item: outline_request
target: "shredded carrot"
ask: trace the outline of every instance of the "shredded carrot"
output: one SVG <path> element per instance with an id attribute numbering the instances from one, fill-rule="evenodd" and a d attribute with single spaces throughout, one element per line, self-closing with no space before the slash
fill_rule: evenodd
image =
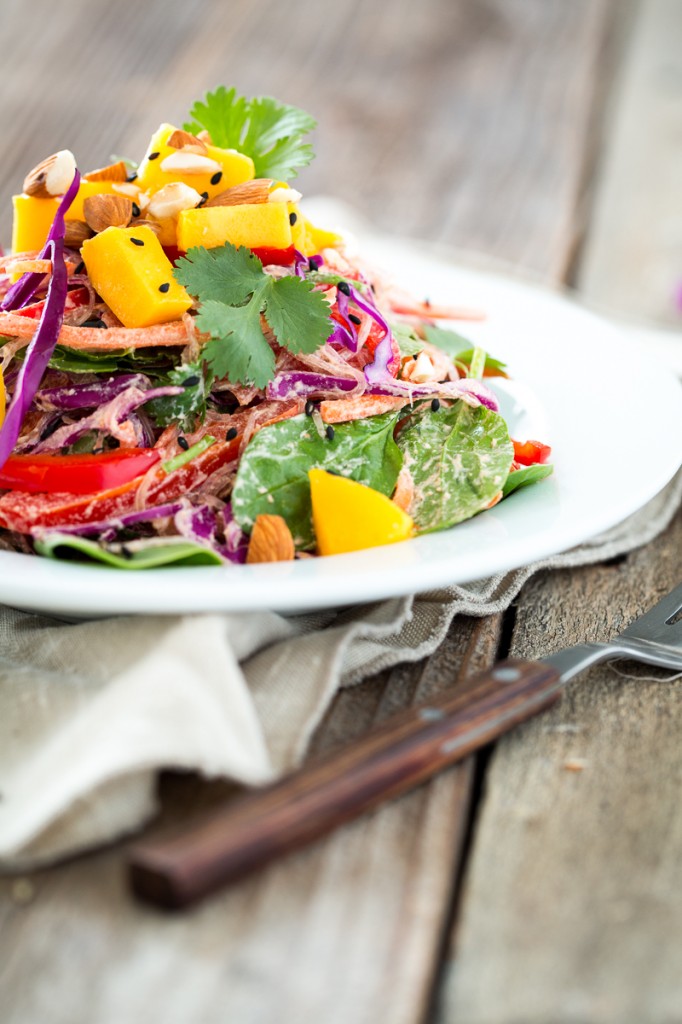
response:
<path id="1" fill-rule="evenodd" d="M 34 273 L 47 274 L 52 274 L 52 260 L 48 259 L 16 258 L 7 262 L 6 267 L 7 273 L 14 274 Z M 71 275 L 75 268 L 75 264 L 67 261 L 66 264 L 67 274 Z"/>
<path id="2" fill-rule="evenodd" d="M 440 319 L 480 321 L 486 319 L 486 314 L 482 311 L 471 308 L 461 307 L 450 307 L 423 302 L 389 298 L 390 305 L 393 312 L 400 315 L 417 317 L 421 320 Z"/>
<path id="3" fill-rule="evenodd" d="M 380 414 L 390 410 L 400 408 L 406 404 L 406 399 L 394 396 L 364 395 L 355 398 L 321 401 L 320 406 L 320 412 L 322 419 L 325 423 L 340 423 Z"/>
<path id="4" fill-rule="evenodd" d="M 151 347 L 184 346 L 187 341 L 187 330 L 182 320 L 141 328 L 132 328 L 118 327 L 106 329 L 84 327 L 62 326 L 57 342 L 66 347 L 78 350 L 99 351 L 121 350 Z M 0 335 L 21 338 L 31 338 L 36 330 L 36 320 L 10 312 L 0 312 Z"/>

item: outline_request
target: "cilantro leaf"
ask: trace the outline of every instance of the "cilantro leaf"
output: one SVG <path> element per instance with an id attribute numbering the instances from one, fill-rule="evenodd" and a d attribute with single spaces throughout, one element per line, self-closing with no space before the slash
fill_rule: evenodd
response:
<path id="1" fill-rule="evenodd" d="M 217 378 L 227 377 L 233 383 L 252 383 L 261 389 L 273 378 L 275 370 L 274 352 L 263 332 L 262 315 L 279 343 L 292 352 L 313 352 L 326 341 L 332 329 L 328 305 L 312 284 L 292 276 L 276 279 L 264 271 L 261 262 L 245 248 L 238 248 L 227 242 L 222 246 L 209 250 L 199 247 L 189 250 L 186 258 L 179 260 L 174 272 L 175 276 L 199 302 L 197 328 L 212 337 L 201 352 L 203 358 Z"/>
<path id="2" fill-rule="evenodd" d="M 182 258 L 177 261 L 174 272 L 175 278 L 194 296 L 198 297 L 201 302 L 214 300 L 232 305 L 236 305 L 244 301 L 261 283 L 263 275 L 262 263 L 247 247 L 225 246 L 213 249 L 193 248 Z"/>
<path id="3" fill-rule="evenodd" d="M 321 293 L 314 291 L 311 283 L 292 276 L 276 279 L 265 295 L 265 316 L 280 345 L 294 352 L 312 353 L 325 342 L 330 333 L 329 306 Z"/>
<path id="4" fill-rule="evenodd" d="M 302 142 L 302 137 L 315 128 L 317 122 L 300 108 L 280 103 L 271 97 L 258 97 L 250 100 L 237 94 L 236 89 L 220 86 L 216 91 L 207 93 L 203 101 L 197 101 L 190 110 L 191 120 L 183 125 L 184 129 L 195 134 L 204 129 L 208 130 L 214 145 L 225 148 L 234 148 L 250 157 L 254 162 L 255 176 L 287 179 L 297 175 L 297 169 L 310 163 L 314 155 L 311 145 Z"/>
<path id="5" fill-rule="evenodd" d="M 192 429 L 198 417 L 204 419 L 206 411 L 206 401 L 212 378 L 211 373 L 206 373 L 204 363 L 194 363 L 178 366 L 169 372 L 166 379 L 168 384 L 183 386 L 183 394 L 169 397 L 154 399 L 147 404 L 146 411 L 158 426 L 164 427 L 176 423 L 186 430 Z"/>
<path id="6" fill-rule="evenodd" d="M 197 325 L 200 330 L 211 334 L 212 339 L 203 350 L 203 357 L 217 377 L 228 377 L 231 382 L 252 382 L 256 387 L 263 388 L 274 375 L 275 367 L 274 353 L 264 336 L 261 328 L 259 303 L 252 299 L 248 304 L 236 307 L 210 300 L 202 304 L 197 317 Z"/>

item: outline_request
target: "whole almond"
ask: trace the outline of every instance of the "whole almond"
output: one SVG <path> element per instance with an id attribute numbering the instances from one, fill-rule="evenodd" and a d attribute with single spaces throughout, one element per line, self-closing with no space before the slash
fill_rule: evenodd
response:
<path id="1" fill-rule="evenodd" d="M 218 194 L 207 201 L 204 207 L 264 203 L 268 202 L 271 187 L 273 179 L 262 178 L 249 181 L 232 187 Z"/>
<path id="2" fill-rule="evenodd" d="M 63 150 L 48 157 L 35 167 L 26 177 L 23 184 L 23 190 L 25 194 L 38 198 L 49 198 L 64 194 L 72 183 L 76 169 L 76 163 L 73 154 L 67 150 Z"/>
<path id="3" fill-rule="evenodd" d="M 124 161 L 117 161 L 117 162 L 101 168 L 88 172 L 82 176 L 84 179 L 90 181 L 107 181 L 126 182 L 128 175 L 127 167 Z"/>
<path id="4" fill-rule="evenodd" d="M 132 220 L 128 226 L 132 228 L 137 227 L 147 227 L 158 237 L 162 230 L 161 226 L 158 222 L 144 218 L 138 218 L 133 220 Z"/>
<path id="5" fill-rule="evenodd" d="M 188 149 L 194 152 L 202 154 L 206 152 L 206 143 L 190 133 L 180 129 L 176 129 L 167 140 L 167 145 L 177 150 Z"/>
<path id="6" fill-rule="evenodd" d="M 79 249 L 85 240 L 92 236 L 93 232 L 85 221 L 74 219 L 65 219 L 65 232 L 64 243 L 68 248 L 75 249 Z"/>
<path id="7" fill-rule="evenodd" d="M 285 520 L 281 516 L 275 515 L 261 514 L 256 517 L 248 548 L 246 560 L 248 564 L 287 561 L 294 560 L 295 551 L 293 539 Z"/>
<path id="8" fill-rule="evenodd" d="M 127 227 L 131 220 L 133 209 L 133 201 L 127 197 L 110 194 L 98 194 L 85 199 L 83 206 L 86 223 L 96 234 L 110 227 Z"/>

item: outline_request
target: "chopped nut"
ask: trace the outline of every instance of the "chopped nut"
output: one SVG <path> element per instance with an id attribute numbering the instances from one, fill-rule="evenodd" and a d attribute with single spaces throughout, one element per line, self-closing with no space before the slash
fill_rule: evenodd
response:
<path id="1" fill-rule="evenodd" d="M 200 203 L 202 198 L 201 194 L 191 187 L 182 182 L 173 182 L 166 185 L 153 195 L 148 205 L 148 211 L 150 215 L 158 219 L 174 217 L 182 211 L 188 209 L 192 209 Z"/>
<path id="2" fill-rule="evenodd" d="M 302 197 L 301 193 L 294 189 L 280 186 L 269 192 L 268 199 L 269 202 L 287 202 L 296 203 L 300 201 Z"/>
<path id="3" fill-rule="evenodd" d="M 48 198 L 64 194 L 72 183 L 76 169 L 76 163 L 75 158 L 69 150 L 63 150 L 47 158 L 35 167 L 27 176 L 23 185 L 24 194 L 40 198 Z"/>
<path id="4" fill-rule="evenodd" d="M 232 187 L 207 200 L 206 207 L 264 203 L 270 200 L 270 188 L 273 183 L 272 179 L 261 178 L 252 180 Z"/>
<path id="5" fill-rule="evenodd" d="M 126 197 L 110 194 L 98 194 L 85 199 L 83 207 L 86 222 L 96 234 L 110 227 L 126 227 L 131 222 L 133 206 L 132 200 Z"/>
<path id="6" fill-rule="evenodd" d="M 160 170 L 167 173 L 190 174 L 210 174 L 223 169 L 220 163 L 206 156 L 182 149 L 170 154 L 161 161 Z"/>
<path id="7" fill-rule="evenodd" d="M 257 516 L 251 535 L 246 559 L 247 563 L 262 563 L 284 561 L 290 561 L 294 559 L 295 551 L 293 539 L 285 520 L 281 516 L 275 515 L 262 514 Z"/>
<path id="8" fill-rule="evenodd" d="M 138 218 L 130 221 L 129 227 L 143 226 L 149 228 L 155 235 L 159 236 L 162 230 L 161 225 L 157 222 L 143 218 Z"/>
<path id="9" fill-rule="evenodd" d="M 204 143 L 206 145 L 212 145 L 212 140 L 209 131 L 205 129 L 197 133 L 196 137 L 199 141 Z"/>
<path id="10" fill-rule="evenodd" d="M 424 352 L 420 352 L 418 355 L 407 360 L 403 363 L 401 375 L 403 379 L 406 379 L 413 383 L 425 383 L 436 379 L 433 363 L 428 355 Z"/>
<path id="11" fill-rule="evenodd" d="M 65 234 L 64 243 L 68 248 L 75 249 L 79 249 L 84 241 L 92 236 L 93 232 L 86 222 L 80 220 L 70 219 L 66 219 L 65 224 Z"/>
<path id="12" fill-rule="evenodd" d="M 101 168 L 88 172 L 82 176 L 84 179 L 90 181 L 106 181 L 125 182 L 128 176 L 127 167 L 124 161 L 117 161 L 117 162 Z"/>
<path id="13" fill-rule="evenodd" d="M 175 149 L 187 151 L 202 154 L 206 154 L 206 144 L 200 139 L 190 133 L 180 129 L 176 129 L 167 140 L 167 145 Z"/>
<path id="14" fill-rule="evenodd" d="M 112 190 L 118 194 L 126 196 L 138 202 L 139 202 L 138 197 L 142 194 L 140 188 L 137 184 L 130 182 L 117 182 L 112 185 Z"/>

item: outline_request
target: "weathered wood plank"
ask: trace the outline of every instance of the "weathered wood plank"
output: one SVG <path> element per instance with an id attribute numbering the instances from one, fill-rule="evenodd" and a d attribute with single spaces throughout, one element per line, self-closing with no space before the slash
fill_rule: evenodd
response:
<path id="1" fill-rule="evenodd" d="M 149 0 L 127 18 L 114 5 L 74 0 L 55 15 L 50 0 L 33 0 L 31 19 L 45 28 L 27 48 L 6 46 L 4 73 L 13 86 L 0 113 L 8 157 L 0 170 L 0 208 L 6 216 L 6 201 L 28 168 L 47 153 L 69 144 L 84 166 L 101 164 L 103 152 L 140 153 L 155 122 L 181 118 L 192 98 L 221 81 L 234 81 L 245 93 L 270 93 L 309 109 L 319 117 L 318 162 L 301 177 L 306 192 L 324 191 L 348 200 L 386 229 L 492 252 L 558 281 L 570 257 L 580 184 L 610 0 L 489 0 L 485 3 L 394 0 L 375 6 L 347 0 L 323 8 L 313 0 L 301 0 L 294 9 L 269 0 L 259 4 Z M 470 764 L 208 904 L 188 917 L 169 920 L 130 904 L 123 889 L 120 851 L 110 852 L 38 875 L 32 904 L 8 881 L 0 885 L 0 995 L 3 1024 L 140 1022 L 156 1015 L 172 1024 L 190 1019 L 216 1021 L 357 1024 L 379 1020 L 415 1024 L 427 1005 L 471 787 Z M 349 742 L 376 718 L 491 661 L 496 649 L 500 622 L 462 623 L 428 665 L 405 668 L 378 682 L 341 695 L 316 744 Z M 3 39 L 23 38 L 25 7 L 11 0 L 0 11 Z M 166 818 L 183 815 L 189 794 L 176 784 L 166 804 Z"/>
<path id="2" fill-rule="evenodd" d="M 682 174 L 682 57 L 682 6 L 675 0 L 647 0 L 639 6 L 613 109 L 590 227 L 589 241 L 577 283 L 585 296 L 607 309 L 680 327 L 682 320 L 676 300 L 680 287 L 682 260 L 682 215 L 680 197 Z"/>

